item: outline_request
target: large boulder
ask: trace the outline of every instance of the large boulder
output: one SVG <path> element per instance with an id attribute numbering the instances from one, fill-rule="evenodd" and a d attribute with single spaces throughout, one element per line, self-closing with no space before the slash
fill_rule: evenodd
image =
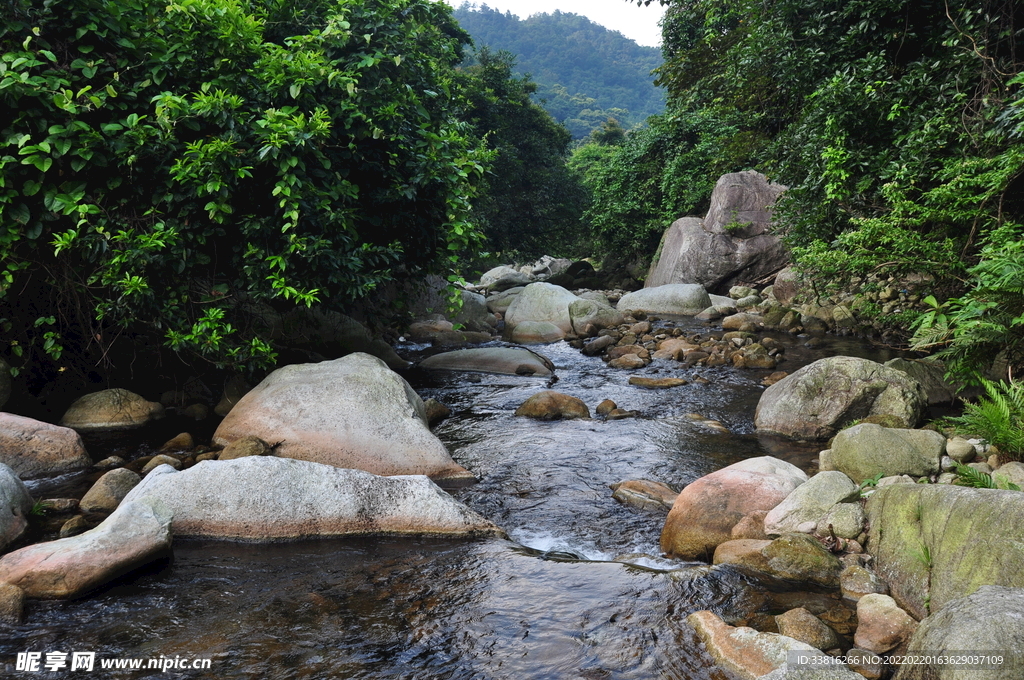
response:
<path id="1" fill-rule="evenodd" d="M 61 420 L 60 425 L 82 432 L 95 432 L 129 430 L 141 427 L 153 420 L 164 417 L 164 409 L 160 403 L 148 401 L 139 395 L 125 389 L 117 388 L 84 395 L 71 404 Z"/>
<path id="2" fill-rule="evenodd" d="M 311 462 L 259 456 L 226 461 L 206 461 L 179 473 L 168 467 L 157 468 L 123 501 L 164 502 L 173 514 L 172 532 L 177 536 L 215 537 L 251 541 L 272 541 L 322 536 L 415 534 L 430 535 L 504 535 L 500 529 L 447 494 L 424 476 L 381 477 L 357 470 L 338 468 Z"/>
<path id="3" fill-rule="evenodd" d="M 717 546 L 731 539 L 731 529 L 750 513 L 761 510 L 771 510 L 801 484 L 807 481 L 807 475 L 793 464 L 771 457 L 758 457 L 739 462 L 700 478 L 683 489 L 677 498 L 666 520 L 661 536 L 661 550 L 683 559 L 711 559 Z"/>
<path id="4" fill-rule="evenodd" d="M 0 550 L 2 550 L 21 536 L 28 527 L 28 517 L 33 505 L 32 499 L 25 485 L 14 471 L 8 466 L 0 463 Z"/>
<path id="5" fill-rule="evenodd" d="M 452 460 L 444 446 L 429 430 L 422 400 L 402 377 L 390 370 L 381 360 L 364 353 L 355 353 L 340 359 L 313 364 L 299 364 L 277 369 L 241 399 L 224 419 L 214 434 L 214 442 L 222 447 L 243 436 L 254 435 L 273 445 L 278 456 L 364 470 L 381 475 L 424 474 L 436 479 L 465 479 L 473 476 Z"/>
<path id="6" fill-rule="evenodd" d="M 125 502 L 99 526 L 80 535 L 32 545 L 0 557 L 0 581 L 19 586 L 29 598 L 55 599 L 80 596 L 129 571 L 168 554 L 171 543 L 171 511 L 159 502 Z"/>
<path id="7" fill-rule="evenodd" d="M 487 347 L 458 350 L 437 354 L 425 359 L 418 365 L 422 368 L 441 370 L 492 373 L 508 375 L 520 375 L 551 376 L 555 369 L 551 361 L 538 353 L 522 348 L 498 347 Z"/>
<path id="8" fill-rule="evenodd" d="M 572 324 L 569 312 L 569 306 L 578 299 L 574 294 L 562 287 L 543 282 L 528 284 L 508 308 L 505 315 L 506 331 L 510 334 L 518 324 L 527 321 L 545 321 L 555 325 L 565 334 L 572 332 Z"/>
<path id="9" fill-rule="evenodd" d="M 674 283 L 655 287 L 651 287 L 625 294 L 616 305 L 619 310 L 637 310 L 658 314 L 670 314 L 695 316 L 712 305 L 706 290 L 702 285 L 690 283 Z"/>
<path id="10" fill-rule="evenodd" d="M 982 586 L 971 595 L 951 600 L 941 610 L 923 620 L 911 638 L 907 647 L 907 655 L 930 655 L 937 649 L 949 654 L 971 651 L 985 652 L 1002 651 L 1003 663 L 986 667 L 982 670 L 945 663 L 928 663 L 904 664 L 898 670 L 894 680 L 1015 680 L 1024 677 L 1024 659 L 1018 650 L 1024 649 L 1024 589 L 996 586 Z"/>
<path id="11" fill-rule="evenodd" d="M 86 451 L 80 435 L 74 430 L 7 413 L 0 413 L 0 463 L 6 464 L 23 479 L 58 475 L 88 467 L 93 463 Z"/>
<path id="12" fill-rule="evenodd" d="M 504 265 L 494 268 L 483 274 L 479 283 L 479 287 L 496 292 L 505 290 L 516 287 L 528 285 L 535 280 L 531 275 L 522 272 L 511 266 Z"/>
<path id="13" fill-rule="evenodd" d="M 906 474 L 915 477 L 935 475 L 940 471 L 940 462 L 946 446 L 946 437 L 934 431 L 893 428 L 887 428 L 871 423 L 862 423 L 838 432 L 833 441 L 831 447 L 830 465 L 859 484 L 880 474 L 884 477 Z"/>
<path id="14" fill-rule="evenodd" d="M 798 370 L 765 390 L 760 399 L 755 412 L 755 425 L 759 431 L 808 440 L 827 440 L 843 427 L 868 416 L 888 415 L 904 427 L 913 427 L 921 418 L 927 405 L 927 396 L 921 385 L 902 372 L 865 359 L 841 356 L 819 360 Z"/>
<path id="15" fill-rule="evenodd" d="M 997 585 L 1018 588 L 1024 587 L 1024 496 L 1021 492 L 986 489 L 975 489 L 944 485 L 896 484 L 875 490 L 867 504 L 869 527 L 868 551 L 874 556 L 876 572 L 889 583 L 891 596 L 918 620 L 941 609 L 950 601 L 973 593 L 983 585 Z"/>
<path id="16" fill-rule="evenodd" d="M 858 498 L 859 489 L 848 476 L 841 472 L 825 471 L 816 475 L 795 489 L 784 501 L 768 512 L 764 520 L 764 531 L 769 536 L 798 531 L 802 524 L 813 522 L 816 526 L 818 522 L 835 504 Z"/>
<path id="17" fill-rule="evenodd" d="M 511 333 L 511 342 L 524 345 L 533 344 L 548 344 L 558 342 L 564 338 L 565 334 L 558 326 L 546 321 L 522 321 L 514 327 Z"/>
<path id="18" fill-rule="evenodd" d="M 489 312 L 505 314 L 508 308 L 514 300 L 525 288 L 523 287 L 515 287 L 487 297 L 486 302 L 487 308 Z"/>
<path id="19" fill-rule="evenodd" d="M 720 179 L 712 196 L 712 207 L 704 220 L 694 217 L 684 217 L 672 224 L 664 235 L 657 256 L 651 266 L 645 285 L 651 287 L 672 283 L 700 283 L 710 290 L 725 291 L 738 281 L 756 281 L 772 274 L 789 263 L 789 254 L 779 237 L 765 232 L 770 221 L 770 208 L 782 187 L 768 183 L 764 177 L 753 172 L 725 175 Z"/>
<path id="20" fill-rule="evenodd" d="M 931 358 L 921 359 L 909 359 L 897 358 L 885 362 L 885 366 L 905 372 L 923 386 L 928 396 L 929 405 L 952 404 L 960 391 L 959 387 L 948 382 L 945 377 L 945 365 L 940 361 Z"/>

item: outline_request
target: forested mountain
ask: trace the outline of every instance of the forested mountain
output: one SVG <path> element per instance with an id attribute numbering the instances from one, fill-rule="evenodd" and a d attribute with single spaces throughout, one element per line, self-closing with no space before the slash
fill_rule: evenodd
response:
<path id="1" fill-rule="evenodd" d="M 570 13 L 538 14 L 526 19 L 490 8 L 485 4 L 478 6 L 465 2 L 455 12 L 456 19 L 471 35 L 477 48 L 487 46 L 495 50 L 507 50 L 516 55 L 519 71 L 530 75 L 538 85 L 536 97 L 555 119 L 565 124 L 576 138 L 584 137 L 611 117 L 616 117 L 627 129 L 643 122 L 646 117 L 662 112 L 664 105 L 664 94 L 653 85 L 654 76 L 650 72 L 661 64 L 661 53 L 657 48 L 640 46 L 620 33 L 594 23 L 585 17 Z"/>

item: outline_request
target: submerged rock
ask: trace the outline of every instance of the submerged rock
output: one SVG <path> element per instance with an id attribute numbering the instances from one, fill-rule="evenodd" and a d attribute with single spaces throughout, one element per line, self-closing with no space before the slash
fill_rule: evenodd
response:
<path id="1" fill-rule="evenodd" d="M 550 420 L 584 418 L 590 418 L 589 409 L 583 401 L 575 397 L 550 390 L 545 390 L 530 397 L 515 411 L 515 415 L 542 420 Z"/>
<path id="2" fill-rule="evenodd" d="M 235 405 L 214 434 L 214 443 L 224 446 L 250 434 L 274 445 L 277 456 L 364 470 L 381 475 L 424 474 L 436 479 L 466 479 L 473 475 L 452 460 L 443 444 L 429 430 L 423 401 L 402 377 L 390 370 L 381 360 L 366 354 L 357 353 L 332 361 L 287 366 L 273 372 Z"/>
<path id="3" fill-rule="evenodd" d="M 251 541 L 277 541 L 322 536 L 363 535 L 442 535 L 461 536 L 504 535 L 499 528 L 451 497 L 423 475 L 380 477 L 367 472 L 269 456 L 257 456 L 228 461 L 206 461 L 181 472 L 159 467 L 125 499 L 164 502 L 174 515 L 172 529 L 175 536 L 217 537 Z"/>
<path id="4" fill-rule="evenodd" d="M 554 366 L 551 361 L 542 355 L 524 348 L 491 347 L 459 350 L 434 355 L 420 362 L 419 367 L 429 369 L 474 372 L 546 377 L 553 374 Z"/>

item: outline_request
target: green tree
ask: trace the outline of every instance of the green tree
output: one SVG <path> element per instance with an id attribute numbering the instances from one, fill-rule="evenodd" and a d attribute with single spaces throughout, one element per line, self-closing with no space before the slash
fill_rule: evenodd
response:
<path id="1" fill-rule="evenodd" d="M 446 273 L 480 241 L 468 205 L 486 155 L 454 115 L 462 102 L 455 68 L 467 39 L 444 4 L 425 0 L 173 0 L 165 4 L 131 0 L 15 0 L 7 4 L 0 34 L 0 299 L 9 361 L 39 370 L 35 380 L 44 382 L 57 365 L 105 365 L 114 340 L 127 337 L 142 352 L 164 343 L 187 357 L 202 357 L 218 365 L 253 366 L 273 363 L 274 351 L 255 323 L 260 304 L 281 308 L 318 303 L 338 309 L 394 277 L 430 270 Z"/>
<path id="2" fill-rule="evenodd" d="M 479 138 L 484 139 L 495 155 L 486 177 L 486 188 L 475 202 L 476 213 L 492 249 L 529 256 L 571 251 L 576 238 L 585 195 L 577 179 L 566 167 L 566 156 L 571 137 L 568 131 L 530 98 L 537 86 L 528 78 L 514 76 L 515 56 L 508 52 L 493 52 L 484 47 L 475 56 L 474 63 L 463 69 L 468 106 L 464 114 Z"/>

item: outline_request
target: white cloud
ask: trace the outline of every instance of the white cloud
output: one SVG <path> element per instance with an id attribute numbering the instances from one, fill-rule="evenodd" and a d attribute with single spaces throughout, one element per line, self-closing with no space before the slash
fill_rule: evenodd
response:
<path id="1" fill-rule="evenodd" d="M 510 12 L 524 19 L 536 13 L 551 13 L 556 10 L 585 16 L 609 29 L 618 31 L 642 45 L 655 46 L 660 45 L 661 39 L 659 21 L 666 9 L 655 0 L 650 6 L 643 7 L 627 0 L 485 0 L 471 0 L 471 4 L 487 4 L 490 8 Z M 453 7 L 461 5 L 463 0 L 444 0 Z"/>

